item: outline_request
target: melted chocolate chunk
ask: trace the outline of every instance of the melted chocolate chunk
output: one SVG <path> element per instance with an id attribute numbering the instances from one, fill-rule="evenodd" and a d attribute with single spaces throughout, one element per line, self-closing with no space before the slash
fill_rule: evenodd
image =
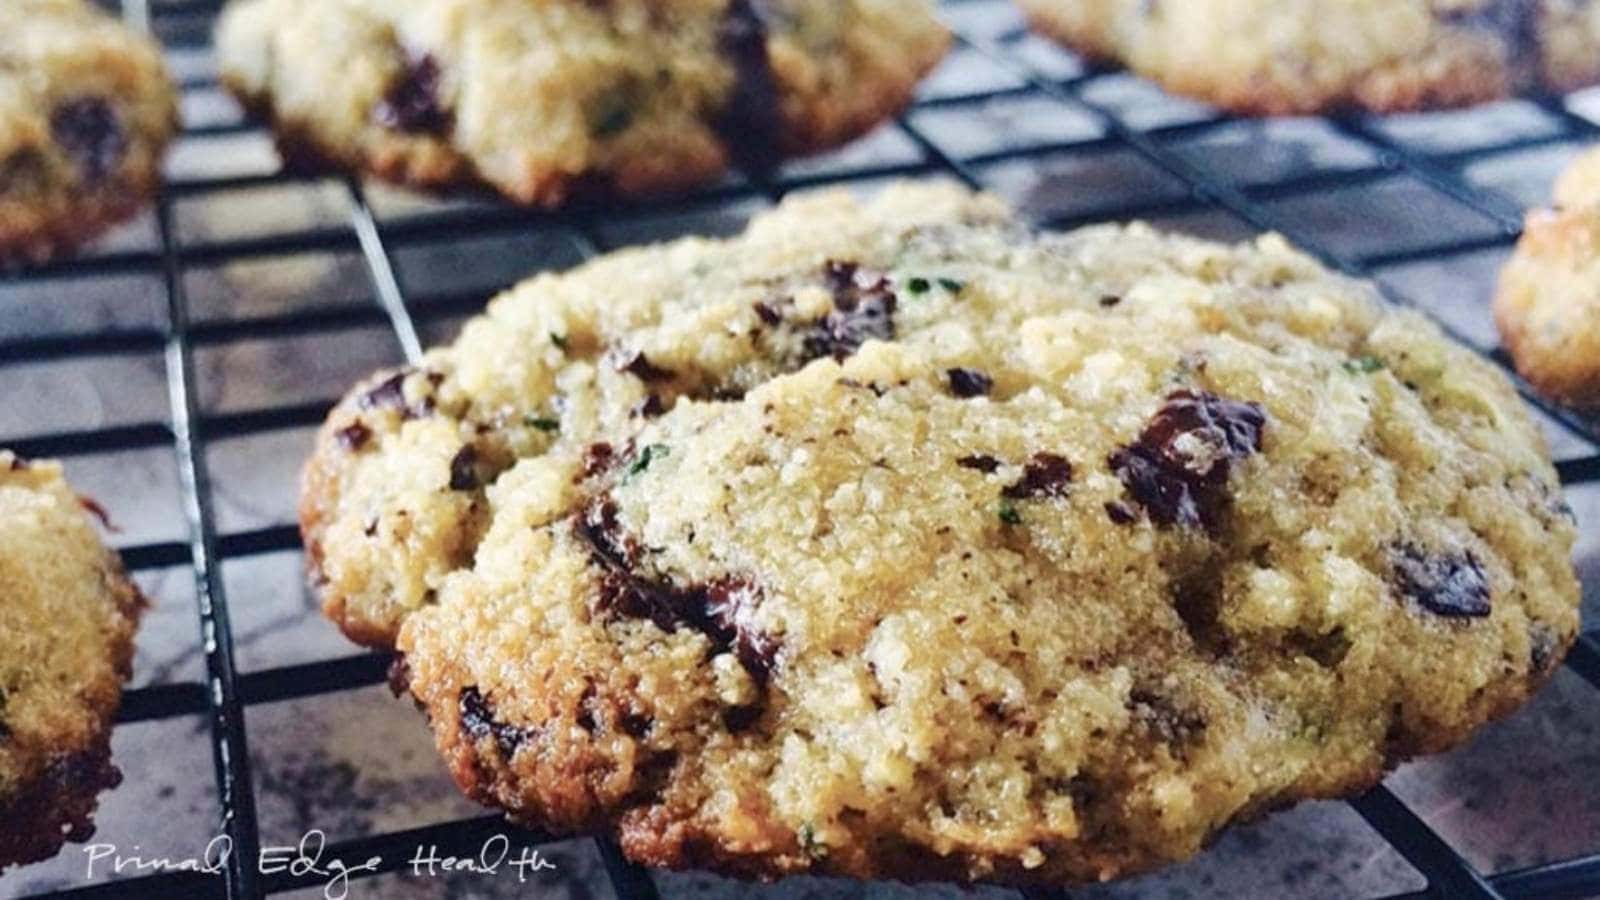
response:
<path id="1" fill-rule="evenodd" d="M 384 127 L 411 133 L 440 133 L 449 129 L 451 122 L 450 114 L 441 106 L 438 94 L 441 72 L 437 59 L 427 52 L 408 59 L 403 72 L 391 85 L 374 111 L 375 120 Z"/>
<path id="2" fill-rule="evenodd" d="M 477 489 L 481 484 L 477 470 L 478 454 L 475 448 L 469 444 L 462 447 L 451 460 L 449 487 L 452 491 L 469 491 Z"/>
<path id="3" fill-rule="evenodd" d="M 636 542 L 622 534 L 614 501 L 594 501 L 575 522 L 576 533 L 592 547 L 592 562 L 601 569 L 600 604 L 603 611 L 625 618 L 647 619 L 669 634 L 684 626 L 707 636 L 716 652 L 732 652 L 758 684 L 767 684 L 780 646 L 774 639 L 756 629 L 749 619 L 764 597 L 760 586 L 748 578 L 729 576 L 704 584 L 679 586 L 666 579 L 648 577 L 636 571 L 641 554 Z"/>
<path id="4" fill-rule="evenodd" d="M 28 469 L 30 465 L 27 460 L 19 456 L 13 456 L 9 464 L 10 471 L 22 471 Z"/>
<path id="5" fill-rule="evenodd" d="M 984 454 L 974 454 L 959 458 L 956 464 L 962 467 L 976 470 L 988 474 L 992 473 L 998 469 L 1000 461 L 994 457 Z"/>
<path id="6" fill-rule="evenodd" d="M 1226 484 L 1234 463 L 1260 451 L 1266 420 L 1265 411 L 1257 404 L 1232 401 L 1207 392 L 1183 389 L 1172 393 L 1136 441 L 1112 453 L 1107 463 L 1123 482 L 1129 494 L 1160 526 L 1200 526 L 1215 533 L 1231 503 Z"/>
<path id="7" fill-rule="evenodd" d="M 735 164 L 747 172 L 760 173 L 771 171 L 781 161 L 782 129 L 780 96 L 768 49 L 768 31 L 760 0 L 731 0 L 717 33 L 718 52 L 734 70 L 734 90 L 712 125 L 722 137 Z"/>
<path id="8" fill-rule="evenodd" d="M 987 395 L 993 387 L 993 379 L 981 371 L 965 368 L 950 368 L 946 373 L 951 392 L 956 396 L 962 398 L 970 398 Z"/>
<path id="9" fill-rule="evenodd" d="M 673 380 L 677 376 L 673 371 L 657 366 L 650 361 L 644 353 L 640 352 L 635 354 L 626 364 L 622 366 L 622 370 L 634 375 L 642 381 L 649 383 Z"/>
<path id="10" fill-rule="evenodd" d="M 824 277 L 834 296 L 834 311 L 813 323 L 804 340 L 804 362 L 828 356 L 841 361 L 853 354 L 868 340 L 893 340 L 895 333 L 893 317 L 898 302 L 891 283 L 882 273 L 864 269 L 851 262 L 829 261 L 824 267 Z"/>
<path id="11" fill-rule="evenodd" d="M 610 469 L 616 462 L 615 450 L 611 444 L 603 442 L 589 444 L 585 451 L 582 474 L 584 478 L 593 477 Z"/>
<path id="12" fill-rule="evenodd" d="M 359 421 L 339 430 L 334 434 L 340 446 L 347 451 L 355 452 L 365 446 L 370 439 L 372 434 L 369 428 Z"/>
<path id="13" fill-rule="evenodd" d="M 1491 610 L 1491 590 L 1486 576 L 1478 560 L 1470 551 L 1464 553 L 1436 554 L 1414 544 L 1406 543 L 1395 548 L 1391 559 L 1393 580 L 1397 590 L 1431 612 L 1441 616 L 1456 618 L 1489 616 Z"/>
<path id="14" fill-rule="evenodd" d="M 472 739 L 476 741 L 492 736 L 504 759 L 510 761 L 519 747 L 533 736 L 533 730 L 520 728 L 496 720 L 494 707 L 475 685 L 462 689 L 458 704 L 461 726 Z"/>
<path id="15" fill-rule="evenodd" d="M 766 682 L 775 663 L 778 645 L 771 637 L 753 627 L 749 622 L 750 615 L 761 603 L 763 595 L 760 587 L 748 578 L 724 577 L 702 590 L 707 622 L 716 629 L 712 639 L 719 644 L 730 645 L 745 668 L 760 684 Z"/>
<path id="16" fill-rule="evenodd" d="M 1022 477 L 1015 483 L 1003 489 L 1003 496 L 1010 499 L 1026 499 L 1038 497 L 1060 497 L 1066 495 L 1073 473 L 1073 468 L 1069 460 L 1057 454 L 1045 452 L 1035 454 L 1025 466 Z"/>
<path id="17" fill-rule="evenodd" d="M 100 181 L 115 170 L 125 156 L 128 146 L 127 134 L 116 112 L 104 98 L 86 97 L 64 102 L 51 113 L 51 132 L 54 139 L 87 180 Z"/>

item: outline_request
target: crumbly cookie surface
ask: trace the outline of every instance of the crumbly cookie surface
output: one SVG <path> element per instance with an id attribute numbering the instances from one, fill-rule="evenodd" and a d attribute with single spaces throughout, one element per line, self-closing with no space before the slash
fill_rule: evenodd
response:
<path id="1" fill-rule="evenodd" d="M 1396 111 L 1467 105 L 1529 92 L 1563 92 L 1600 81 L 1600 5 L 1581 0 L 1190 0 L 1152 3 L 1148 0 L 1018 0 L 1037 28 L 1093 58 L 1119 62 L 1173 90 L 1241 113 L 1275 115 L 1321 112 L 1345 108 Z"/>
<path id="2" fill-rule="evenodd" d="M 275 121 L 284 154 L 295 162 L 373 172 L 385 178 L 427 187 L 482 183 L 525 205 L 554 206 L 584 186 L 627 195 L 655 193 L 713 181 L 733 162 L 759 170 L 781 158 L 839 144 L 894 114 L 908 102 L 915 82 L 942 57 L 949 37 L 924 0 L 556 0 L 241 0 L 227 10 L 217 32 L 224 80 L 245 103 Z"/>
<path id="3" fill-rule="evenodd" d="M 0 869 L 53 856 L 66 841 L 85 841 L 94 830 L 90 821 L 98 793 L 121 778 L 110 762 L 110 730 L 132 657 L 132 638 L 144 600 L 125 575 L 117 555 L 103 546 L 90 521 L 90 510 L 67 486 L 56 463 L 26 461 L 0 450 Z"/>
<path id="4" fill-rule="evenodd" d="M 1222 826 L 1296 800 L 1360 791 L 1403 757 L 1447 748 L 1526 698 L 1551 672 L 1578 628 L 1573 526 L 1537 430 L 1500 374 L 1418 317 L 1382 307 L 1367 286 L 1332 275 L 1276 238 L 1231 248 L 1127 225 L 1035 237 L 993 201 L 944 186 L 896 186 L 865 205 L 839 193 L 793 198 L 733 241 L 694 240 L 619 253 L 509 291 L 417 370 L 376 377 L 332 414 L 308 469 L 303 524 L 330 613 L 356 636 L 381 642 L 397 627 L 411 693 L 426 708 L 444 757 L 466 792 L 540 828 L 615 833 L 634 859 L 753 875 L 800 873 L 1063 883 L 1122 875 L 1193 854 Z"/>
<path id="5" fill-rule="evenodd" d="M 177 124 L 176 97 L 156 46 L 84 0 L 9 0 L 0 6 L 0 262 L 41 261 L 67 251 L 127 217 L 147 201 L 158 185 L 163 151 Z"/>
<path id="6" fill-rule="evenodd" d="M 1502 271 L 1494 308 L 1501 336 L 1520 373 L 1542 393 L 1559 402 L 1578 407 L 1600 408 L 1600 147 L 1583 154 L 1563 175 L 1556 187 L 1553 208 L 1532 211 L 1527 218 L 1524 233 L 1511 260 Z"/>

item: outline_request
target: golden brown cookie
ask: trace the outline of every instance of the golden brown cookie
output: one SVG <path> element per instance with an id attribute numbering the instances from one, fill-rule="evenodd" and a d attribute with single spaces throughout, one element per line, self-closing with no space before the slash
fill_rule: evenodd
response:
<path id="1" fill-rule="evenodd" d="M 65 484 L 58 464 L 26 461 L 0 450 L 0 869 L 49 857 L 67 841 L 84 841 L 94 832 L 90 820 L 100 791 L 116 784 L 121 777 L 110 761 L 110 735 L 123 684 L 130 672 L 133 633 L 145 601 L 126 575 L 116 554 L 103 546 L 90 520 L 91 510 Z"/>
<path id="2" fill-rule="evenodd" d="M 227 10 L 217 32 L 224 80 L 245 103 L 275 123 L 284 155 L 294 162 L 372 172 L 383 178 L 431 188 L 482 182 L 521 204 L 555 206 L 585 184 L 627 195 L 656 193 L 714 181 L 733 162 L 759 170 L 783 158 L 840 144 L 893 115 L 909 102 L 915 82 L 942 57 L 949 37 L 925 0 L 621 0 L 615 2 L 490 0 L 241 0 Z"/>
<path id="3" fill-rule="evenodd" d="M 896 186 L 864 205 L 839 192 L 793 198 L 731 241 L 692 240 L 620 253 L 515 288 L 417 368 L 363 384 L 329 418 L 308 473 L 305 530 L 331 613 L 360 638 L 385 638 L 397 625 L 411 693 L 425 707 L 450 770 L 468 794 L 540 829 L 610 833 L 641 862 L 763 876 L 795 873 L 1063 884 L 1125 875 L 1194 854 L 1225 825 L 1301 799 L 1363 791 L 1400 759 L 1453 746 L 1541 686 L 1577 631 L 1578 588 L 1569 556 L 1575 535 L 1539 432 L 1501 373 L 1415 315 L 1385 308 L 1369 286 L 1333 275 L 1274 236 L 1234 248 L 1128 226 L 1034 236 L 993 200 L 943 186 Z"/>
<path id="4" fill-rule="evenodd" d="M 1269 115 L 1313 113 L 1355 107 L 1379 112 L 1469 105 L 1523 93 L 1566 91 L 1600 81 L 1600 4 L 1560 0 L 1018 0 L 1038 30 L 1093 58 L 1121 63 L 1172 90 L 1236 112 Z"/>
<path id="5" fill-rule="evenodd" d="M 8 0 L 0 6 L 0 263 L 43 260 L 65 252 L 126 218 L 147 203 L 159 184 L 162 154 L 177 125 L 177 99 L 156 46 L 84 0 Z"/>
<path id="6" fill-rule="evenodd" d="M 1495 316 L 1502 338 L 1520 373 L 1541 392 L 1555 401 L 1578 407 L 1600 407 L 1600 149 L 1594 149 L 1576 161 L 1557 183 L 1554 208 L 1531 211 L 1514 255 L 1503 270 L 1494 303 Z"/>

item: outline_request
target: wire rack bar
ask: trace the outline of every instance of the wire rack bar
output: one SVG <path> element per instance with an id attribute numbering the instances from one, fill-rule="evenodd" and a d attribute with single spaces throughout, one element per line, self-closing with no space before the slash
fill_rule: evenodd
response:
<path id="1" fill-rule="evenodd" d="M 170 201 L 159 201 L 157 215 L 162 245 L 171 332 L 165 358 L 171 403 L 172 427 L 186 518 L 191 531 L 190 562 L 193 568 L 202 646 L 208 677 L 206 693 L 223 830 L 233 847 L 224 875 L 229 898 L 255 900 L 263 896 L 257 872 L 259 836 L 243 705 L 238 693 L 238 673 L 233 652 L 233 634 L 225 593 L 216 563 L 219 559 L 209 478 L 203 450 L 205 437 L 200 423 L 193 356 L 187 335 L 188 311 L 175 246 Z"/>

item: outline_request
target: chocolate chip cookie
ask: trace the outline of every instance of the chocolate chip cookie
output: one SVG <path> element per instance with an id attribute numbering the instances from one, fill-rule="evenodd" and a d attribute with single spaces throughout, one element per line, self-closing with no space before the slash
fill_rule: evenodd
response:
<path id="1" fill-rule="evenodd" d="M 1578 159 L 1557 183 L 1553 208 L 1531 211 L 1515 253 L 1502 272 L 1494 309 L 1499 331 L 1520 373 L 1541 392 L 1556 401 L 1578 407 L 1600 408 L 1600 151 L 1598 147 Z"/>
<path id="2" fill-rule="evenodd" d="M 1121 63 L 1172 90 L 1242 114 L 1286 115 L 1352 108 L 1393 111 L 1462 106 L 1530 92 L 1563 92 L 1600 81 L 1600 5 L 1586 0 L 1291 0 L 1018 0 L 1038 29 L 1094 59 Z"/>
<path id="3" fill-rule="evenodd" d="M 177 124 L 176 97 L 156 46 L 84 0 L 9 0 L 0 6 L 0 263 L 37 262 L 61 254 L 126 218 L 147 202 L 159 183 L 162 153 Z"/>
<path id="4" fill-rule="evenodd" d="M 110 730 L 132 657 L 132 637 L 145 600 L 125 575 L 117 555 L 103 546 L 89 518 L 97 508 L 71 493 L 57 464 L 26 461 L 0 450 L 0 869 L 51 857 L 67 841 L 84 841 L 94 832 L 90 820 L 100 791 L 121 780 L 110 760 Z"/>
<path id="5" fill-rule="evenodd" d="M 482 183 L 525 205 L 555 206 L 584 185 L 625 195 L 651 194 L 713 181 L 732 163 L 759 171 L 788 156 L 834 146 L 871 128 L 907 105 L 915 82 L 942 57 L 949 37 L 925 0 L 631 0 L 528 3 L 521 0 L 241 0 L 227 10 L 217 32 L 224 81 L 248 105 L 275 124 L 283 154 L 295 164 L 371 172 L 386 179 L 427 187 Z"/>
<path id="6" fill-rule="evenodd" d="M 356 638 L 383 644 L 398 630 L 402 683 L 427 712 L 447 764 L 466 793 L 540 829 L 613 833 L 634 860 L 760 876 L 796 873 L 1061 884 L 1125 875 L 1194 854 L 1223 826 L 1295 801 L 1360 792 L 1405 757 L 1445 749 L 1519 704 L 1549 676 L 1578 628 L 1573 526 L 1538 431 L 1501 374 L 1415 315 L 1385 308 L 1367 285 L 1333 275 L 1274 236 L 1234 248 L 1125 225 L 1035 236 L 994 200 L 947 186 L 898 186 L 863 205 L 838 192 L 792 198 L 733 241 L 692 240 L 609 255 L 566 274 L 540 276 L 499 297 L 452 345 L 359 386 L 329 417 L 308 468 L 302 509 L 305 539 L 329 613 Z"/>

